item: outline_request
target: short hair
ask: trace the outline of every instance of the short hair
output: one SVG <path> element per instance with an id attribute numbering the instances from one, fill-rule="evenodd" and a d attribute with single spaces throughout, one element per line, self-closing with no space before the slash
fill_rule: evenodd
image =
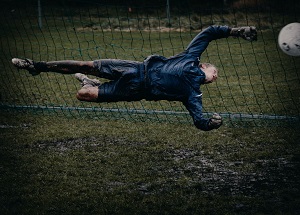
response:
<path id="1" fill-rule="evenodd" d="M 207 67 L 212 67 L 216 68 L 217 72 L 218 70 L 218 69 L 214 64 L 208 63 L 200 63 L 199 66 L 200 68 L 203 64 L 204 65 Z"/>

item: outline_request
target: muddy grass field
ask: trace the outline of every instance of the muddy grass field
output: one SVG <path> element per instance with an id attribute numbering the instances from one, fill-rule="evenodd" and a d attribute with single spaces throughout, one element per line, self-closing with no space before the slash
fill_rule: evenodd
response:
<path id="1" fill-rule="evenodd" d="M 1 184 L 0 209 L 1 214 L 300 214 L 299 181 L 300 177 L 299 166 L 299 137 L 298 128 L 277 127 L 265 128 L 239 128 L 224 126 L 218 130 L 210 132 L 199 131 L 190 125 L 155 123 L 139 123 L 127 121 L 102 121 L 59 117 L 54 115 L 47 116 L 38 114 L 1 111 L 0 180 Z"/>

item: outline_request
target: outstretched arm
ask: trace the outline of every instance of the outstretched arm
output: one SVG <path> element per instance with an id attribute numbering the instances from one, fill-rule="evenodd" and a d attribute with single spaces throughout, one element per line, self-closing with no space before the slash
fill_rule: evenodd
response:
<path id="1" fill-rule="evenodd" d="M 222 38 L 226 38 L 230 36 L 230 32 L 231 30 L 229 27 L 225 26 L 210 26 L 199 33 L 191 42 L 186 49 L 188 53 L 196 57 L 200 57 L 201 55 L 207 47 L 209 43 L 213 40 L 219 39 Z"/>
<path id="2" fill-rule="evenodd" d="M 257 35 L 256 28 L 251 26 L 245 27 L 229 28 L 231 27 L 225 26 L 210 26 L 198 34 L 191 42 L 186 49 L 188 53 L 196 57 L 200 57 L 211 41 L 223 38 L 227 38 L 230 36 L 236 37 L 240 37 L 244 39 L 249 41 L 253 41 L 257 39 Z"/>
<path id="3" fill-rule="evenodd" d="M 216 113 L 214 113 L 212 117 L 208 119 L 204 118 L 202 112 L 202 100 L 201 96 L 191 96 L 187 101 L 183 102 L 183 103 L 189 112 L 193 119 L 194 124 L 197 128 L 202 130 L 205 131 L 209 131 L 214 129 L 218 129 L 222 124 L 222 120 L 221 116 Z"/>

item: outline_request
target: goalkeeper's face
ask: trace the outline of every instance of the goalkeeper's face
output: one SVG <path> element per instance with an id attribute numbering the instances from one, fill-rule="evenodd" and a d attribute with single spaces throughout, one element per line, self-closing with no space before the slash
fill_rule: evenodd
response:
<path id="1" fill-rule="evenodd" d="M 206 79 L 205 77 L 205 82 L 203 83 L 207 84 L 211 83 L 217 80 L 218 76 L 218 70 L 213 66 L 211 66 L 207 67 L 206 65 L 202 65 L 202 69 L 201 67 L 202 71 L 205 73 Z"/>

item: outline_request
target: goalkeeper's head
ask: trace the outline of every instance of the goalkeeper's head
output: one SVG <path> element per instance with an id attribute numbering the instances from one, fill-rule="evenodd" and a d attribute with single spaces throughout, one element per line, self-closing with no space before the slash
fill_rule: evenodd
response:
<path id="1" fill-rule="evenodd" d="M 218 70 L 216 66 L 212 64 L 208 63 L 201 63 L 199 66 L 202 71 L 204 72 L 206 77 L 205 78 L 204 84 L 208 84 L 213 82 L 217 80 L 218 76 Z"/>

